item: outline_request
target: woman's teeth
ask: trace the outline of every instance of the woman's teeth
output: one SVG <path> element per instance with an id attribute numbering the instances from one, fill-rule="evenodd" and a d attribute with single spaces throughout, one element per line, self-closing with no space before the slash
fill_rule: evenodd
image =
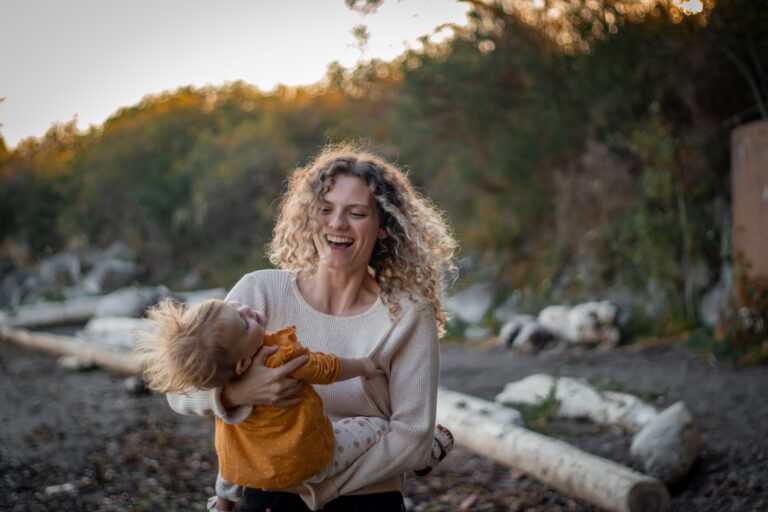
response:
<path id="1" fill-rule="evenodd" d="M 326 236 L 327 242 L 331 245 L 341 245 L 348 246 L 352 244 L 353 240 L 347 237 L 333 236 Z"/>

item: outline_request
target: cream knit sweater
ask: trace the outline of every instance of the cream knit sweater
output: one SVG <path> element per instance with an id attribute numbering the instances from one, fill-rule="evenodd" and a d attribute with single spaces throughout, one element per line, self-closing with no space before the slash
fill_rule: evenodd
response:
<path id="1" fill-rule="evenodd" d="M 430 305 L 421 298 L 415 304 L 405 297 L 401 299 L 402 310 L 398 318 L 391 318 L 384 303 L 379 299 L 364 313 L 349 317 L 337 317 L 317 311 L 304 300 L 299 291 L 292 272 L 278 270 L 262 270 L 244 276 L 229 293 L 227 300 L 238 301 L 266 314 L 268 330 L 276 330 L 287 325 L 295 325 L 302 344 L 313 351 L 326 352 L 349 358 L 372 357 L 387 375 L 371 380 L 353 379 L 315 388 L 322 398 L 326 413 L 333 421 L 352 416 L 375 416 L 390 419 L 390 431 L 347 469 L 320 483 L 309 485 L 308 491 L 300 496 L 313 511 L 340 495 L 358 494 L 402 490 L 405 471 L 429 465 L 436 411 L 436 399 L 439 371 L 439 356 L 435 315 Z M 220 403 L 220 388 L 210 391 L 194 391 L 180 395 L 167 395 L 172 409 L 182 414 L 216 415 L 227 423 L 238 423 L 250 414 L 251 407 L 247 406 L 227 411 Z"/>

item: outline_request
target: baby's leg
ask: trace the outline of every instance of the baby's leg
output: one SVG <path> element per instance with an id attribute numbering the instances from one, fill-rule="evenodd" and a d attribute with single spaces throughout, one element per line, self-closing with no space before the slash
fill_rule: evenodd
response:
<path id="1" fill-rule="evenodd" d="M 431 472 L 445 457 L 452 448 L 454 443 L 453 436 L 449 430 L 441 425 L 437 424 L 434 431 L 434 435 L 431 456 L 431 461 L 428 466 L 412 471 L 417 476 L 424 476 Z"/>
<path id="2" fill-rule="evenodd" d="M 216 496 L 209 498 L 207 508 L 208 511 L 224 512 L 233 511 L 236 504 L 242 496 L 243 488 L 237 484 L 228 481 L 223 478 L 220 472 L 218 472 L 215 486 Z"/>
<path id="3" fill-rule="evenodd" d="M 350 465 L 369 448 L 381 439 L 382 435 L 389 430 L 389 422 L 383 418 L 373 417 L 351 417 L 333 423 L 335 443 L 333 460 L 317 474 L 307 481 L 312 482 L 319 482 L 337 473 Z"/>

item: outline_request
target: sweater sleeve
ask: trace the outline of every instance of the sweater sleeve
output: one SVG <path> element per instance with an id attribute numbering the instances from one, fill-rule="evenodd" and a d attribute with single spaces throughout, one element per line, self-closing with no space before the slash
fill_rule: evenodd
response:
<path id="1" fill-rule="evenodd" d="M 396 340 L 391 341 L 396 344 L 389 366 L 388 375 L 388 388 L 392 410 L 389 432 L 345 470 L 322 482 L 313 484 L 305 484 L 309 491 L 301 496 L 311 509 L 317 510 L 339 495 L 353 494 L 360 489 L 429 463 L 435 422 L 437 389 L 439 374 L 439 353 L 436 320 L 433 309 L 429 307 L 413 308 L 408 314 L 411 318 L 404 318 Z"/>
<path id="2" fill-rule="evenodd" d="M 171 408 L 177 413 L 187 415 L 215 415 L 228 424 L 237 424 L 249 416 L 252 410 L 252 406 L 242 406 L 227 410 L 221 403 L 221 387 L 208 390 L 191 389 L 185 393 L 168 393 L 166 397 Z M 257 281 L 255 272 L 242 277 L 229 293 L 225 300 L 230 301 L 237 301 L 262 310 L 264 309 L 264 299 Z"/>
<path id="3" fill-rule="evenodd" d="M 215 415 L 228 424 L 236 424 L 242 421 L 249 416 L 252 410 L 252 406 L 241 406 L 229 410 L 223 407 L 220 396 L 221 392 L 221 387 L 208 390 L 193 389 L 185 393 L 168 393 L 166 397 L 171 408 L 177 413 L 187 415 L 198 415 L 202 416 Z"/>

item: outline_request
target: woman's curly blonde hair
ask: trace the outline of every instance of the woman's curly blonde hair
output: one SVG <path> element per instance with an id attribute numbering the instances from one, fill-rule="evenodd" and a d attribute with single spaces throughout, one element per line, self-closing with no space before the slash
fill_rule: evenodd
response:
<path id="1" fill-rule="evenodd" d="M 318 229 L 313 212 L 317 212 L 320 202 L 333 185 L 335 175 L 357 176 L 367 184 L 378 206 L 381 227 L 386 231 L 386 236 L 376 242 L 369 264 L 369 269 L 382 290 L 382 298 L 392 316 L 400 314 L 399 292 L 405 292 L 411 301 L 416 301 L 415 293 L 423 296 L 435 310 L 439 336 L 444 335 L 444 324 L 449 318 L 443 304 L 442 297 L 448 275 L 455 271 L 453 257 L 457 244 L 442 213 L 427 199 L 417 192 L 404 172 L 380 157 L 350 144 L 326 146 L 313 161 L 293 171 L 288 180 L 288 189 L 282 198 L 272 240 L 268 248 L 269 259 L 275 265 L 286 270 L 316 272 L 319 257 L 312 238 Z"/>

